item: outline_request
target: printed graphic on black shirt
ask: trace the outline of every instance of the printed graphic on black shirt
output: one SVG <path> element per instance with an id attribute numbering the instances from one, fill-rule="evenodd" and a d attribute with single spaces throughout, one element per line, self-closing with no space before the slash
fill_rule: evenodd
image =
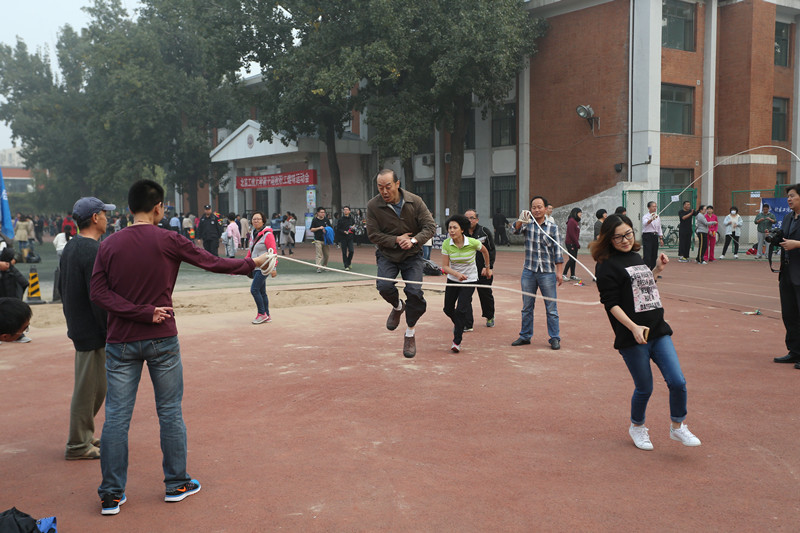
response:
<path id="1" fill-rule="evenodd" d="M 652 273 L 646 265 L 636 265 L 625 268 L 631 279 L 634 309 L 636 313 L 654 310 L 662 307 L 660 300 L 660 296 Z"/>

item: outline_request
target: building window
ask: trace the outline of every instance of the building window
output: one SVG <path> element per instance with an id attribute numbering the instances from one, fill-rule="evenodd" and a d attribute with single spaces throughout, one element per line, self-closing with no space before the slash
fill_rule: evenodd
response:
<path id="1" fill-rule="evenodd" d="M 475 119 L 475 111 L 472 109 L 469 113 L 469 117 L 467 123 L 467 127 L 464 144 L 464 150 L 475 150 L 475 130 L 476 126 Z"/>
<path id="2" fill-rule="evenodd" d="M 675 189 L 682 190 L 690 184 L 692 180 L 693 172 L 691 169 L 678 169 L 660 168 L 660 190 L 666 190 Z"/>
<path id="3" fill-rule="evenodd" d="M 663 0 L 662 5 L 662 47 L 687 51 L 695 51 L 695 4 L 678 0 Z"/>
<path id="4" fill-rule="evenodd" d="M 789 67 L 789 46 L 790 24 L 777 22 L 775 24 L 775 49 L 774 64 L 778 66 Z"/>
<path id="5" fill-rule="evenodd" d="M 784 171 L 782 172 L 777 172 L 776 175 L 776 187 L 780 187 L 785 185 L 789 185 L 788 178 L 788 173 Z"/>
<path id="6" fill-rule="evenodd" d="M 432 179 L 427 181 L 414 181 L 414 192 L 422 198 L 429 210 L 435 210 L 435 183 Z"/>
<path id="7" fill-rule="evenodd" d="M 661 89 L 661 133 L 693 134 L 693 89 L 689 87 L 662 84 Z"/>
<path id="8" fill-rule="evenodd" d="M 495 176 L 491 178 L 491 196 L 490 200 L 491 214 L 495 213 L 497 208 L 500 208 L 502 213 L 508 216 L 516 216 L 517 210 L 517 183 L 516 176 L 511 175 L 509 176 Z"/>
<path id="9" fill-rule="evenodd" d="M 773 98 L 772 134 L 772 140 L 779 141 L 787 141 L 787 135 L 788 99 L 780 98 Z"/>
<path id="10" fill-rule="evenodd" d="M 217 211 L 224 217 L 232 210 L 232 206 L 229 206 L 229 192 L 219 192 L 218 195 L 218 201 L 217 203 L 218 207 Z"/>
<path id="11" fill-rule="evenodd" d="M 693 169 L 681 169 L 661 168 L 659 185 L 660 189 L 657 200 L 658 206 L 665 206 L 661 215 L 669 217 L 678 215 L 678 211 L 682 208 L 683 201 L 687 200 L 691 201 L 694 200 L 691 188 L 684 191 L 691 183 L 693 179 Z M 679 201 L 673 203 L 672 198 L 675 195 L 680 195 Z"/>
<path id="12" fill-rule="evenodd" d="M 462 177 L 459 191 L 458 212 L 462 214 L 467 210 L 475 207 L 475 178 L 464 178 Z"/>
<path id="13" fill-rule="evenodd" d="M 506 105 L 492 113 L 492 147 L 516 145 L 516 104 L 506 104 Z"/>
<path id="14" fill-rule="evenodd" d="M 254 210 L 260 211 L 265 214 L 268 218 L 270 214 L 268 207 L 268 189 L 257 189 L 255 196 L 255 203 Z"/>

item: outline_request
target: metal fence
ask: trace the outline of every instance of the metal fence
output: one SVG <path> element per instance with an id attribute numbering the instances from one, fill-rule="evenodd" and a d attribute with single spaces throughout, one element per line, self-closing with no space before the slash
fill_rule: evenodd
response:
<path id="1" fill-rule="evenodd" d="M 757 242 L 757 227 L 754 222 L 756 216 L 761 209 L 762 202 L 762 198 L 776 198 L 785 196 L 785 186 L 777 186 L 772 189 L 748 190 L 733 191 L 731 195 L 731 206 L 721 206 L 716 210 L 720 221 L 720 225 L 729 211 L 730 207 L 736 206 L 740 215 L 742 215 L 743 223 L 740 239 L 740 246 L 746 249 Z"/>
<path id="2" fill-rule="evenodd" d="M 661 221 L 664 243 L 663 248 L 678 248 L 678 213 L 684 201 L 689 201 L 695 206 L 697 195 L 697 189 L 691 188 L 684 191 L 677 189 L 643 190 L 639 191 L 633 190 L 623 191 L 623 204 L 627 211 L 627 216 L 632 220 L 637 236 L 641 237 L 643 215 L 648 212 L 647 205 L 650 201 L 655 201 L 661 214 Z"/>

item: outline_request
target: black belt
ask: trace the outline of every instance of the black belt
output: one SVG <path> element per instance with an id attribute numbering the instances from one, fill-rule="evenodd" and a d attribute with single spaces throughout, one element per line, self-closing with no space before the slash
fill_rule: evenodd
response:
<path id="1" fill-rule="evenodd" d="M 647 235 L 658 235 L 657 232 L 645 232 L 642 234 Z"/>

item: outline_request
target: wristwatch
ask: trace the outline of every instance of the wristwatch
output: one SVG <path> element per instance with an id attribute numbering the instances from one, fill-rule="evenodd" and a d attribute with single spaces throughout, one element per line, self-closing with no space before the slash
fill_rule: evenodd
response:
<path id="1" fill-rule="evenodd" d="M 410 240 L 412 244 L 416 245 L 418 242 L 416 238 L 412 237 Z"/>

